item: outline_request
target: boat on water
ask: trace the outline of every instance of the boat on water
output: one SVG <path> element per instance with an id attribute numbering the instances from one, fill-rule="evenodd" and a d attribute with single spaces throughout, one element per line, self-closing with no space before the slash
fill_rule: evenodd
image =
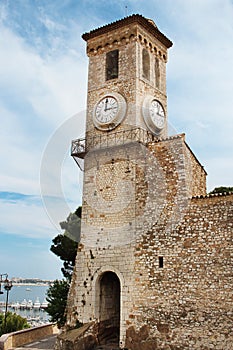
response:
<path id="1" fill-rule="evenodd" d="M 24 299 L 20 304 L 20 309 L 26 309 L 27 303 L 26 299 Z"/>
<path id="2" fill-rule="evenodd" d="M 27 302 L 26 307 L 28 309 L 32 309 L 33 308 L 33 304 L 32 300 L 29 299 Z"/>
<path id="3" fill-rule="evenodd" d="M 11 304 L 10 307 L 15 310 L 18 310 L 20 308 L 20 304 L 17 300 L 17 302 Z"/>
<path id="4" fill-rule="evenodd" d="M 37 297 L 33 305 L 33 308 L 37 310 L 39 310 L 41 306 L 41 304 L 38 297 Z"/>
<path id="5" fill-rule="evenodd" d="M 44 298 L 43 302 L 41 303 L 41 307 L 42 309 L 46 309 L 48 306 L 48 301 Z"/>
<path id="6" fill-rule="evenodd" d="M 41 304 L 38 296 L 33 304 L 33 302 L 30 298 L 28 301 L 25 299 L 20 303 L 17 301 L 18 302 L 14 302 L 9 305 L 12 309 L 16 310 L 20 309 L 21 310 L 33 310 L 31 309 L 38 310 L 45 310 L 48 306 L 49 303 L 48 302 L 45 297 L 42 303 Z M 1 305 L 4 306 L 5 306 L 5 304 Z"/>

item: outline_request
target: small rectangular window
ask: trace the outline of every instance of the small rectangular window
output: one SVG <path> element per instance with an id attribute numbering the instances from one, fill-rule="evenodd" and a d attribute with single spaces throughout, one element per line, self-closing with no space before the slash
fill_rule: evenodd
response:
<path id="1" fill-rule="evenodd" d="M 118 78 L 118 64 L 119 50 L 115 50 L 108 52 L 106 55 L 106 80 L 108 80 Z"/>
<path id="2" fill-rule="evenodd" d="M 163 259 L 163 257 L 159 257 L 159 268 L 163 268 L 164 264 Z"/>

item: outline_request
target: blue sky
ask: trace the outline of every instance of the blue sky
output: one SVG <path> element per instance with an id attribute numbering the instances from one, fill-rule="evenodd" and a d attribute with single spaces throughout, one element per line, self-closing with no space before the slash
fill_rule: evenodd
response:
<path id="1" fill-rule="evenodd" d="M 233 110 L 232 106 L 233 78 L 233 2 L 229 0 L 119 0 L 115 1 L 107 0 L 0 0 L 0 115 L 1 119 L 0 138 L 0 158 L 1 162 L 0 185 L 0 273 L 7 273 L 11 276 L 50 278 L 61 278 L 60 269 L 61 263 L 49 250 L 52 238 L 59 234 L 59 222 L 64 221 L 70 211 L 74 211 L 81 203 L 82 175 L 69 154 L 70 140 L 84 135 L 88 61 L 85 52 L 85 42 L 80 38 L 83 33 L 131 14 L 138 13 L 153 19 L 161 31 L 175 43 L 169 52 L 169 60 L 167 72 L 167 83 L 169 123 L 177 133 L 185 132 L 187 142 L 205 168 L 208 174 L 208 190 L 221 185 L 232 186 Z"/>

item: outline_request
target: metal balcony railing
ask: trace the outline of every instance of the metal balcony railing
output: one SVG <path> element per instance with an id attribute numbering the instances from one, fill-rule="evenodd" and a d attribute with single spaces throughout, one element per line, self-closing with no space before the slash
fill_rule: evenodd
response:
<path id="1" fill-rule="evenodd" d="M 119 145 L 124 145 L 128 143 L 137 142 L 146 145 L 150 142 L 155 140 L 155 136 L 149 132 L 143 129 L 139 128 L 134 128 L 132 129 L 119 131 L 115 133 L 107 134 L 107 133 L 99 135 L 95 135 L 92 137 L 88 137 L 88 139 L 83 138 L 81 139 L 73 140 L 71 150 L 71 156 L 80 158 L 84 158 L 87 152 L 91 150 L 98 149 L 102 149 Z"/>

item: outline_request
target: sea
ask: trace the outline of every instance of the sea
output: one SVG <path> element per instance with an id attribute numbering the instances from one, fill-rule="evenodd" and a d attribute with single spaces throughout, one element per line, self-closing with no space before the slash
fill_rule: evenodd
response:
<path id="1" fill-rule="evenodd" d="M 27 319 L 28 323 L 32 326 L 36 326 L 45 324 L 49 323 L 50 316 L 47 314 L 46 309 L 38 308 L 26 308 L 14 307 L 16 303 L 20 305 L 25 299 L 27 302 L 31 301 L 33 305 L 38 300 L 41 304 L 45 300 L 47 291 L 49 287 L 48 285 L 22 284 L 14 284 L 8 295 L 8 311 L 18 314 L 23 317 Z M 2 288 L 4 294 L 0 294 L 0 310 L 5 312 L 6 295 L 6 291 Z"/>

